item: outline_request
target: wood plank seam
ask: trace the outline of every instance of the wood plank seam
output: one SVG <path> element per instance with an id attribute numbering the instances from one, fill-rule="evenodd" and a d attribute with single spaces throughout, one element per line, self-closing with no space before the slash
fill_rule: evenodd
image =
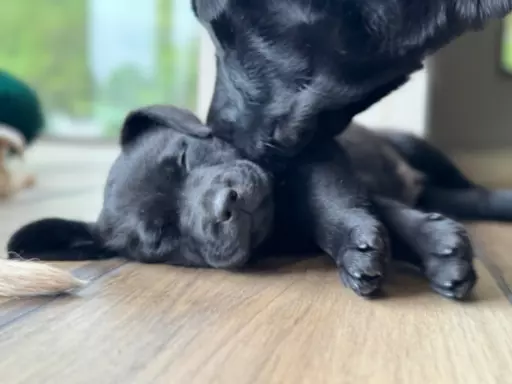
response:
<path id="1" fill-rule="evenodd" d="M 50 191 L 46 193 L 41 193 L 36 196 L 27 198 L 20 201 L 9 201 L 9 208 L 24 207 L 28 205 L 37 204 L 48 201 L 65 198 L 74 197 L 89 193 L 99 191 L 97 192 L 101 193 L 101 187 L 95 186 L 89 186 L 71 190 L 67 190 L 58 192 L 54 191 Z"/>
<path id="2" fill-rule="evenodd" d="M 489 273 L 494 280 L 497 286 L 504 295 L 509 303 L 512 305 L 512 290 L 500 271 L 500 270 L 496 264 L 482 252 L 477 252 L 476 258 L 479 259 L 484 267 Z"/>
<path id="3" fill-rule="evenodd" d="M 485 250 L 485 246 L 477 240 L 476 236 L 472 236 L 471 241 L 473 245 L 474 254 L 476 259 L 480 260 L 482 264 L 487 271 L 493 279 L 499 289 L 503 294 L 506 298 L 508 302 L 512 305 L 512 289 L 507 281 L 504 277 L 500 270 L 499 266 L 488 256 Z"/>

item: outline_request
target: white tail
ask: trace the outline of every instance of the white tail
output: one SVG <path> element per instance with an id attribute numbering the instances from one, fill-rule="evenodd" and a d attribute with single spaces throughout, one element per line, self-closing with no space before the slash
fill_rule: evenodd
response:
<path id="1" fill-rule="evenodd" d="M 85 285 L 87 281 L 83 281 L 76 278 L 69 272 L 49 265 L 34 261 L 10 260 L 0 259 L 0 296 L 9 297 L 44 296 L 66 293 Z"/>

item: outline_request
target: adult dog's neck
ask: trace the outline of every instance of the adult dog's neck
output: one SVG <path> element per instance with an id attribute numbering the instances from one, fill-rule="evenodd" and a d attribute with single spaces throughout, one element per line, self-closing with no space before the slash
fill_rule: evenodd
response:
<path id="1" fill-rule="evenodd" d="M 402 85 L 411 73 L 420 68 L 423 59 L 467 30 L 476 28 L 488 19 L 503 16 L 512 8 L 512 0 L 307 0 L 193 0 L 196 14 L 208 30 L 216 46 L 217 56 L 217 79 L 208 121 L 217 135 L 231 142 L 249 158 L 263 165 L 270 165 L 294 156 L 314 139 L 340 133 L 354 116 Z"/>
<path id="2" fill-rule="evenodd" d="M 410 73 L 422 67 L 420 60 L 401 62 L 388 68 L 381 64 L 379 68 L 367 68 L 368 76 L 360 75 L 366 70 L 361 66 L 356 70 L 347 64 L 339 73 L 356 72 L 361 76 L 361 80 L 350 83 L 341 77 L 335 76 L 317 81 L 318 86 L 311 86 L 315 79 L 306 84 L 301 84 L 300 75 L 293 78 L 291 72 L 280 77 L 277 69 L 268 74 L 261 70 L 256 80 L 251 78 L 236 60 L 223 57 L 217 57 L 217 74 L 213 98 L 207 120 L 217 136 L 231 143 L 248 158 L 259 163 L 266 168 L 295 156 L 304 148 L 295 142 L 287 148 L 281 146 L 286 140 L 286 135 L 292 138 L 299 133 L 305 135 L 299 138 L 306 145 L 314 141 L 330 138 L 342 132 L 355 115 L 366 109 L 405 83 Z M 280 138 L 276 138 L 280 128 L 285 127 Z M 308 125 L 307 133 L 301 128 Z"/>

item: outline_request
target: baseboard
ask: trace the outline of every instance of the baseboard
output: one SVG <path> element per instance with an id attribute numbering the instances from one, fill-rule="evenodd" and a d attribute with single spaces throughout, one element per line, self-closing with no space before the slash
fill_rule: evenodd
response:
<path id="1" fill-rule="evenodd" d="M 487 151 L 453 151 L 448 153 L 450 157 L 461 169 L 469 177 L 474 181 L 485 186 L 491 187 L 512 188 L 512 147 L 506 149 Z"/>

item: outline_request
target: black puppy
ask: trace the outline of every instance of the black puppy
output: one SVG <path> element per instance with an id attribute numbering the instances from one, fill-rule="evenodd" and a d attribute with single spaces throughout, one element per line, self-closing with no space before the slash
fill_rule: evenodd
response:
<path id="1" fill-rule="evenodd" d="M 512 10 L 512 0 L 192 0 L 192 6 L 197 17 L 208 31 L 216 47 L 217 74 L 213 98 L 207 121 L 215 135 L 231 143 L 246 157 L 274 173 L 302 161 L 307 165 L 310 155 L 319 151 L 333 152 L 331 138 L 345 130 L 354 116 L 402 85 L 411 73 L 421 68 L 423 59 L 466 31 L 480 28 L 490 19 L 501 18 Z M 369 259 L 385 259 L 384 249 L 378 245 L 388 243 L 387 234 L 370 208 L 370 196 L 350 168 L 349 155 L 337 148 L 336 167 L 322 169 L 323 180 L 338 180 L 343 174 L 343 183 L 336 184 L 335 192 L 338 197 L 338 210 L 345 213 L 338 217 L 338 227 L 357 228 L 344 238 L 346 249 L 357 249 L 354 258 Z M 303 191 L 305 186 L 295 182 L 288 174 L 287 178 Z"/>
<path id="2" fill-rule="evenodd" d="M 56 219 L 37 222 L 23 229 L 11 239 L 7 249 L 20 253 L 34 253 L 76 249 L 89 250 L 84 254 L 76 254 L 72 257 L 89 259 L 107 257 L 114 253 L 140 262 L 224 268 L 245 264 L 254 248 L 266 238 L 272 227 L 273 205 L 271 178 L 258 166 L 242 158 L 231 146 L 211 136 L 211 131 L 190 112 L 176 108 L 156 105 L 133 111 L 125 120 L 120 139 L 122 151 L 112 166 L 105 186 L 103 208 L 96 222 L 89 224 Z"/>
<path id="3" fill-rule="evenodd" d="M 508 192 L 485 192 L 467 181 L 442 155 L 422 141 L 402 134 L 378 135 L 361 127 L 352 126 L 336 143 L 333 139 L 321 149 L 299 158 L 277 186 L 259 166 L 244 159 L 228 144 L 210 135 L 211 131 L 189 112 L 172 107 L 152 106 L 132 112 L 125 121 L 121 137 L 122 152 L 112 167 L 106 186 L 103 208 L 95 224 L 58 219 L 44 219 L 27 225 L 15 233 L 9 241 L 8 250 L 23 255 L 32 255 L 44 260 L 96 259 L 120 255 L 137 261 L 201 267 L 233 268 L 245 265 L 249 259 L 282 252 L 323 250 L 333 258 L 345 283 L 361 295 L 370 295 L 381 287 L 389 252 L 387 243 L 354 242 L 362 231 L 387 229 L 390 233 L 394 257 L 414 264 L 424 270 L 434 289 L 446 296 L 458 298 L 466 297 L 476 279 L 472 264 L 471 246 L 463 226 L 438 214 L 430 214 L 411 208 L 418 203 L 428 209 L 466 217 L 512 219 L 512 194 Z M 347 199 L 359 199 L 360 191 L 347 191 L 343 182 L 347 171 L 342 146 L 346 146 L 360 177 L 374 196 L 372 203 L 361 213 L 346 211 Z M 453 202 L 448 209 L 442 205 L 447 195 Z"/>

